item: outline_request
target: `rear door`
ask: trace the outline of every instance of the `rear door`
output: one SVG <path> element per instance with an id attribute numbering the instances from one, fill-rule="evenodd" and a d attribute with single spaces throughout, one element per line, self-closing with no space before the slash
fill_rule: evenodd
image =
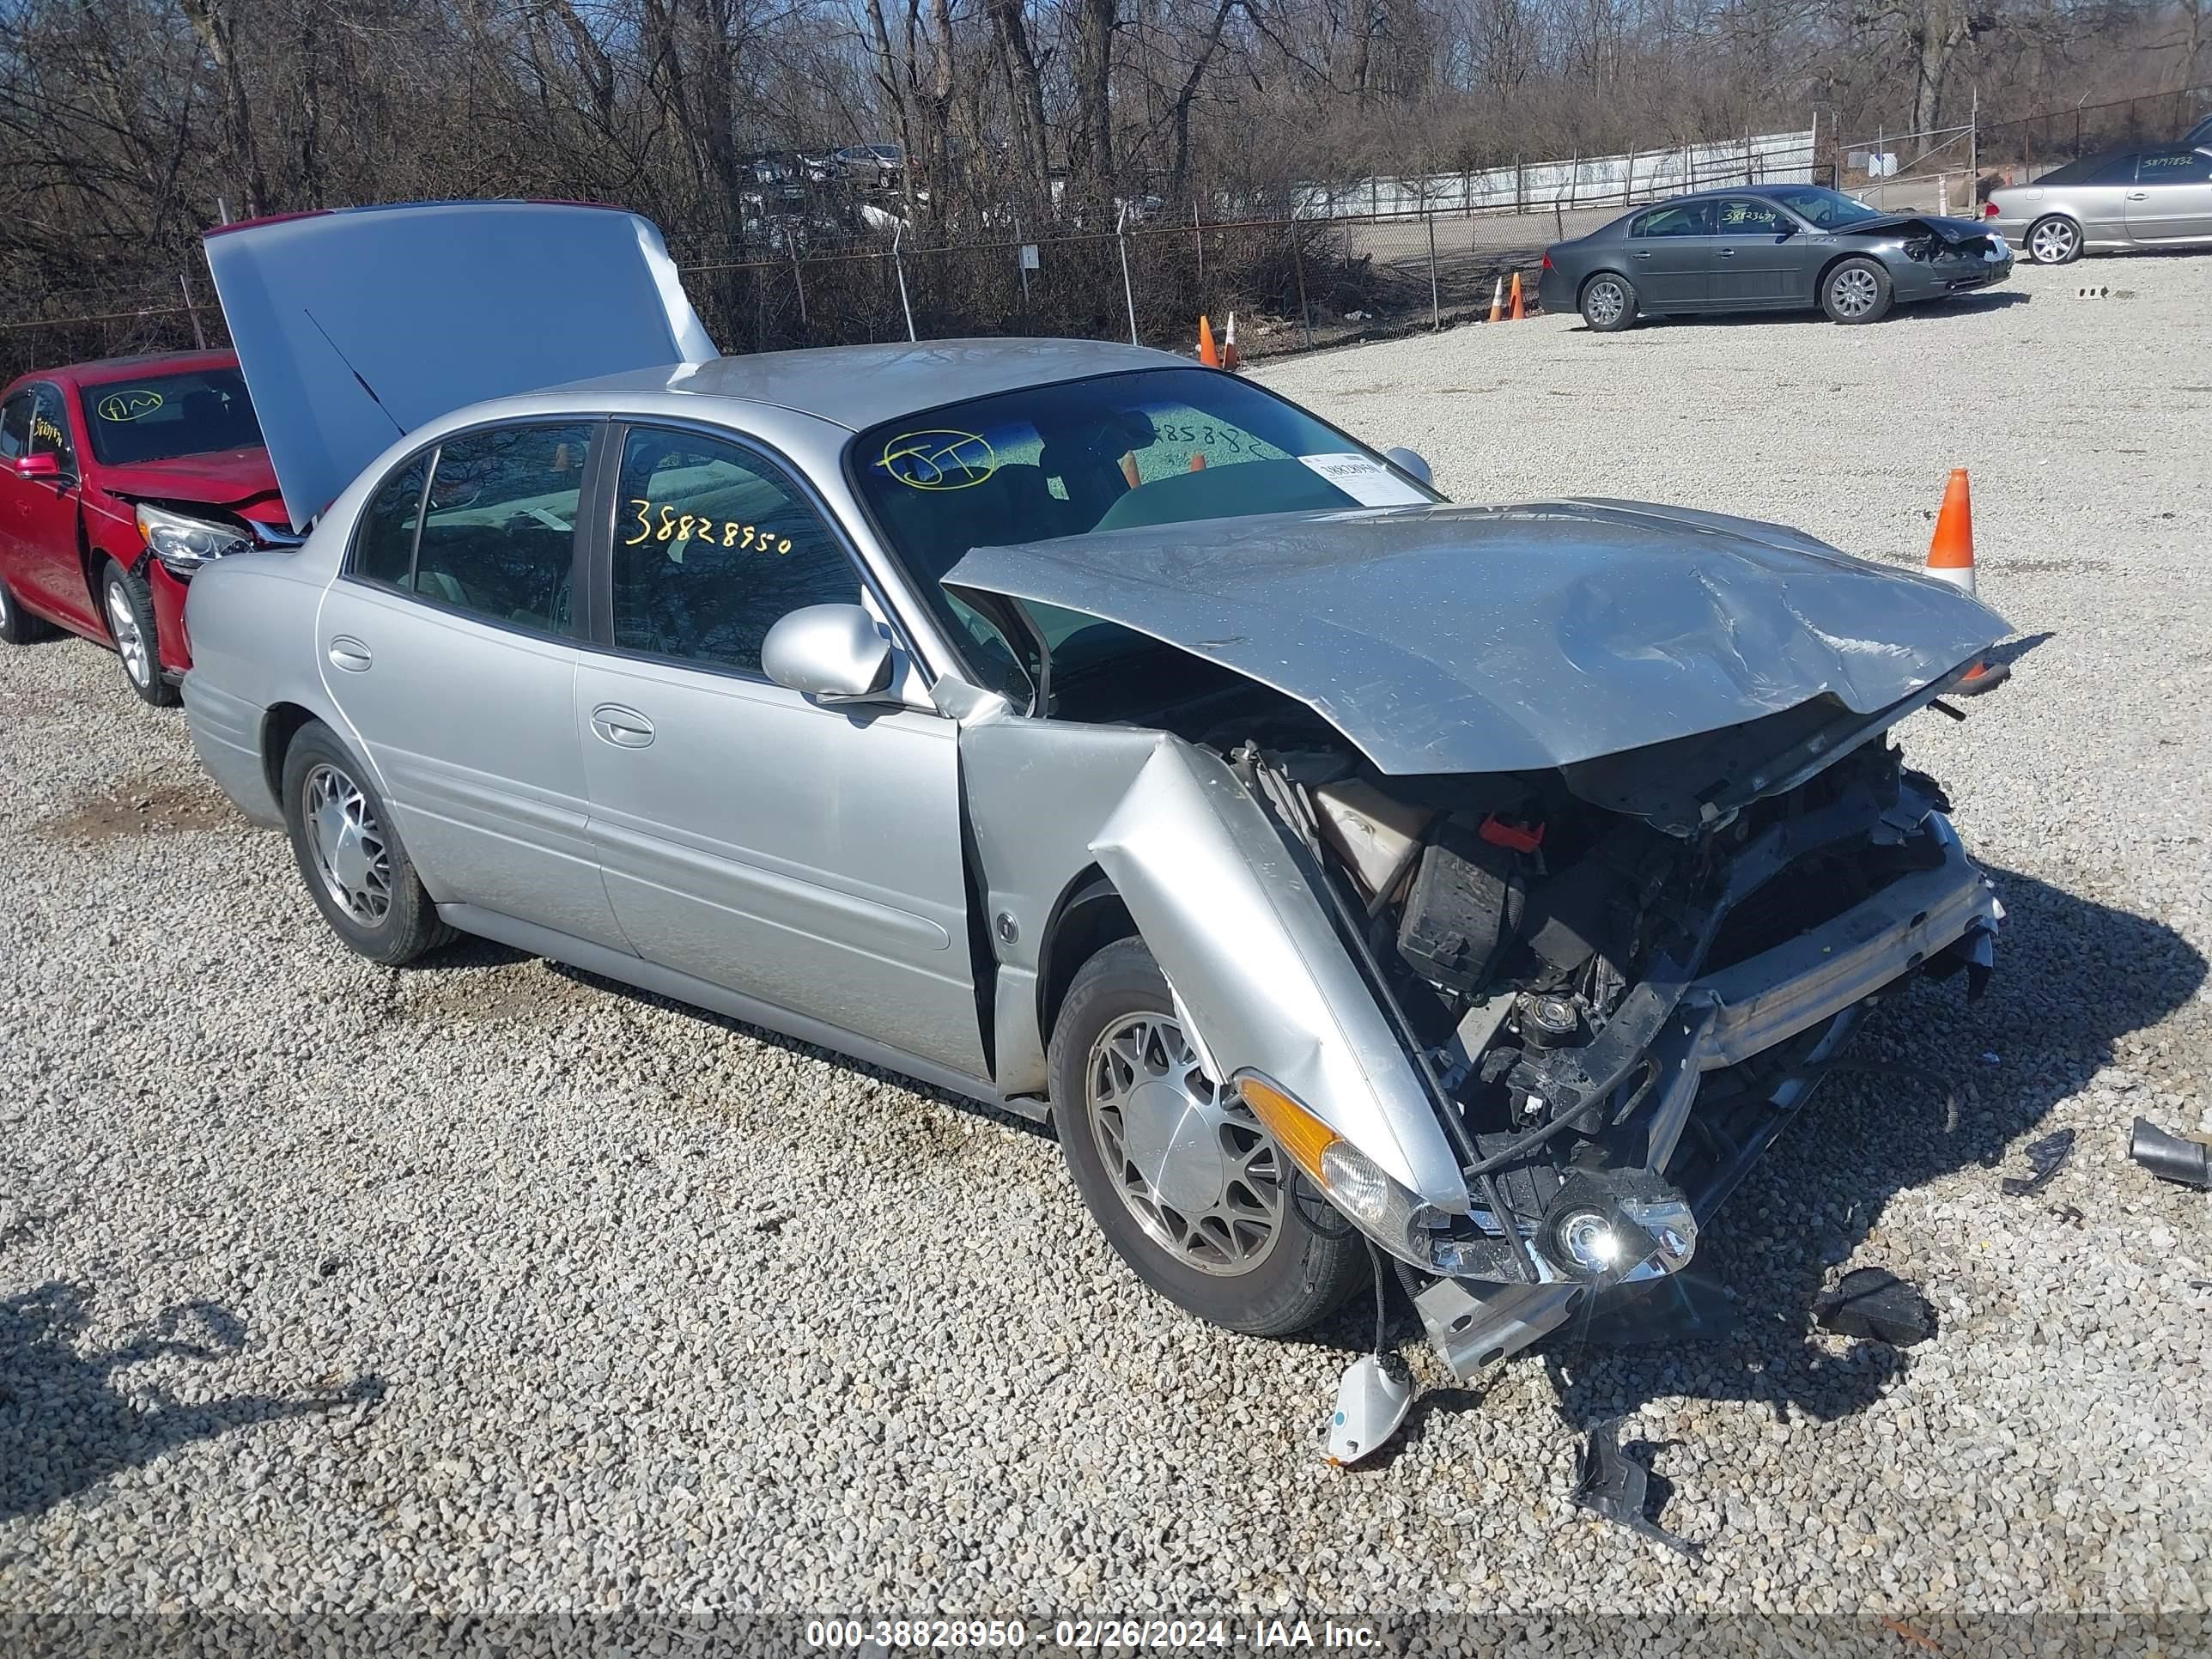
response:
<path id="1" fill-rule="evenodd" d="M 1799 299 L 1798 261 L 1791 244 L 1796 222 L 1775 203 L 1756 197 L 1726 198 L 1714 204 L 1712 300 L 1716 308 L 1759 308 L 1786 304 Z"/>
<path id="2" fill-rule="evenodd" d="M 2128 194 L 2125 210 L 2128 235 L 2132 241 L 2148 244 L 2176 244 L 2212 240 L 2212 152 L 2178 147 L 2143 153 L 2139 161 L 2135 186 Z"/>
<path id="3" fill-rule="evenodd" d="M 575 533 L 594 424 L 571 421 L 507 424 L 453 435 L 389 473 L 363 514 L 343 573 L 326 592 L 317 631 L 324 684 L 377 770 L 385 795 L 428 888 L 441 902 L 466 902 L 616 949 L 624 949 L 587 836 L 586 789 L 575 720 Z"/>
<path id="4" fill-rule="evenodd" d="M 1709 202 L 1698 201 L 1663 205 L 1644 213 L 1632 222 L 1628 234 L 1629 273 L 1638 289 L 1642 308 L 1650 311 L 1691 311 L 1708 308 L 1712 303 L 1712 269 L 1715 249 Z"/>
<path id="5" fill-rule="evenodd" d="M 792 467 L 735 434 L 639 425 L 624 439 L 593 635 L 579 673 L 574 715 L 591 795 L 591 831 L 618 918 L 635 951 L 649 961 L 981 1079 L 987 1075 L 970 956 L 955 725 L 918 693 L 903 702 L 831 708 L 769 681 L 761 670 L 760 644 L 776 620 L 802 605 L 872 599 L 852 551 Z"/>

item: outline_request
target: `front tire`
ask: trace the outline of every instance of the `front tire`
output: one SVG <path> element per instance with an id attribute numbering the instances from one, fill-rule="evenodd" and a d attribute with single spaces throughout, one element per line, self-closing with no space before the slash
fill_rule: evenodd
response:
<path id="1" fill-rule="evenodd" d="M 318 722 L 301 727 L 285 754 L 282 787 L 285 822 L 302 878 L 325 920 L 349 947 L 371 960 L 392 967 L 406 963 L 454 938 L 454 931 L 438 919 L 434 903 L 423 888 L 366 770 L 328 728 Z"/>
<path id="2" fill-rule="evenodd" d="M 1845 258 L 1831 270 L 1822 279 L 1821 299 L 1823 309 L 1832 321 L 1846 325 L 1869 324 L 1881 320 L 1891 307 L 1894 289 L 1888 273 L 1878 260 L 1862 256 Z"/>
<path id="3" fill-rule="evenodd" d="M 2029 229 L 2027 244 L 2030 258 L 2038 264 L 2056 266 L 2069 264 L 2082 257 L 2083 240 L 2080 225 L 2064 215 L 2051 215 L 2038 221 Z"/>
<path id="4" fill-rule="evenodd" d="M 118 562 L 109 560 L 103 573 L 101 583 L 102 614 L 131 687 L 144 702 L 154 707 L 169 707 L 178 701 L 177 690 L 164 677 L 159 658 L 158 632 L 151 594 L 145 583 L 128 572 Z"/>
<path id="5" fill-rule="evenodd" d="M 46 636 L 51 629 L 45 620 L 25 611 L 3 579 L 0 577 L 0 642 L 18 645 L 33 643 Z"/>
<path id="6" fill-rule="evenodd" d="M 1618 332 L 1632 325 L 1637 318 L 1638 295 L 1632 282 L 1619 273 L 1606 271 L 1593 276 L 1584 286 L 1578 300 L 1578 308 L 1587 327 L 1593 332 Z"/>
<path id="7" fill-rule="evenodd" d="M 1072 1178 L 1110 1246 L 1148 1286 L 1212 1324 L 1254 1335 L 1285 1335 L 1316 1323 L 1367 1279 L 1364 1243 L 1297 1172 L 1231 1089 L 1205 1075 L 1182 1030 L 1167 982 L 1142 941 L 1130 937 L 1106 945 L 1075 975 L 1054 1029 L 1049 1055 L 1053 1120 Z"/>

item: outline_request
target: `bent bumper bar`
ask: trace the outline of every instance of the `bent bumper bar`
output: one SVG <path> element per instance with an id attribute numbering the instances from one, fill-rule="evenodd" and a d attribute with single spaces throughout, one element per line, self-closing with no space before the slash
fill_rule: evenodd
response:
<path id="1" fill-rule="evenodd" d="M 1705 1073 L 1741 1064 L 1830 1020 L 1834 1023 L 1771 1091 L 1763 1130 L 1688 1196 L 1701 1229 L 1812 1094 L 1867 1000 L 1972 934 L 1993 935 L 2003 912 L 1991 885 L 1969 860 L 1945 817 L 1931 813 L 1927 823 L 1943 854 L 1942 865 L 1901 878 L 1819 928 L 1691 983 L 1648 1054 L 1662 1079 L 1644 1109 L 1644 1169 L 1662 1176 L 1672 1163 Z M 1575 1310 L 1589 1287 L 1562 1283 L 1519 1284 L 1461 1279 L 1437 1280 L 1414 1298 L 1436 1351 L 1462 1379 L 1556 1329 Z"/>

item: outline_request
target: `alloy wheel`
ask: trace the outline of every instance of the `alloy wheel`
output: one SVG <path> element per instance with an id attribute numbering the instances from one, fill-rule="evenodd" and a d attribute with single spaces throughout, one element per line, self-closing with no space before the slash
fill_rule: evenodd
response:
<path id="1" fill-rule="evenodd" d="M 316 869 L 334 902 L 353 920 L 369 927 L 381 924 L 390 912 L 392 901 L 390 848 L 366 794 L 352 779 L 336 766 L 322 763 L 313 769 L 303 783 L 305 817 Z"/>
<path id="2" fill-rule="evenodd" d="M 1608 325 L 1619 320 L 1625 307 L 1626 295 L 1620 284 L 1609 279 L 1601 279 L 1591 286 L 1585 297 L 1589 321 L 1597 325 Z"/>
<path id="3" fill-rule="evenodd" d="M 1206 1075 L 1177 1020 L 1170 1015 L 1139 1012 L 1112 1023 L 1093 1042 L 1086 1065 L 1087 1115 L 1102 1163 L 1123 1204 L 1147 1237 L 1182 1264 L 1212 1276 L 1231 1277 L 1251 1272 L 1266 1260 L 1281 1237 L 1286 1169 L 1279 1150 L 1235 1093 Z"/>
<path id="4" fill-rule="evenodd" d="M 1878 283 L 1873 272 L 1860 267 L 1852 267 L 1838 272 L 1832 283 L 1831 294 L 1835 310 L 1849 319 L 1866 315 L 1878 301 L 1880 291 Z"/>
<path id="5" fill-rule="evenodd" d="M 2030 236 L 2030 252 L 2038 263 L 2053 264 L 2064 263 L 2073 255 L 2079 234 L 2072 225 L 2062 221 L 2051 221 L 2037 225 Z"/>
<path id="6" fill-rule="evenodd" d="M 121 582 L 111 580 L 107 586 L 106 596 L 106 608 L 113 639 L 129 676 L 137 685 L 149 686 L 155 670 L 149 646 L 139 625 L 135 610 Z"/>

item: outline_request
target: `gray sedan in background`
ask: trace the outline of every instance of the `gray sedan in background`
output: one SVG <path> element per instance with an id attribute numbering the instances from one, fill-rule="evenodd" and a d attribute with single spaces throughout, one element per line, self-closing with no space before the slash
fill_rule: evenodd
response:
<path id="1" fill-rule="evenodd" d="M 1940 298 L 2000 282 L 2011 273 L 2012 258 L 2003 239 L 1970 222 L 1926 215 L 1887 213 L 1829 189 L 1797 184 L 1744 186 L 1684 196 L 1636 210 L 1580 239 L 1553 245 L 1545 254 L 1538 295 L 1547 313 L 1578 312 L 1593 331 L 1617 331 L 1640 317 L 1819 308 L 1838 324 L 1876 322 L 1895 305 Z"/>
<path id="2" fill-rule="evenodd" d="M 1465 1376 L 1692 1260 L 1701 1225 L 1791 1120 L 1867 1006 L 1921 975 L 1987 975 L 2001 908 L 1950 827 L 1939 787 L 1903 766 L 1887 733 L 1960 680 L 2004 626 L 1970 596 L 1779 527 L 1678 508 L 1576 498 L 1505 508 L 1447 504 L 1409 453 L 1379 453 L 1255 384 L 1157 352 L 1082 341 L 952 341 L 715 359 L 650 223 L 603 209 L 511 204 L 356 210 L 211 234 L 210 259 L 302 548 L 220 559 L 192 584 L 185 704 L 197 752 L 246 813 L 288 834 L 308 896 L 351 950 L 397 965 L 465 931 L 727 1014 L 1054 1124 L 1074 1183 L 1109 1240 L 1144 1283 L 1212 1322 L 1259 1334 L 1307 1326 L 1395 1257 L 1445 1362 Z"/>
<path id="3" fill-rule="evenodd" d="M 1990 192 L 1984 210 L 1986 223 L 2020 245 L 2038 264 L 2064 264 L 2087 252 L 2212 244 L 2212 148 L 2185 143 L 2114 152 L 2069 163 L 2027 184 L 1997 187 Z"/>

